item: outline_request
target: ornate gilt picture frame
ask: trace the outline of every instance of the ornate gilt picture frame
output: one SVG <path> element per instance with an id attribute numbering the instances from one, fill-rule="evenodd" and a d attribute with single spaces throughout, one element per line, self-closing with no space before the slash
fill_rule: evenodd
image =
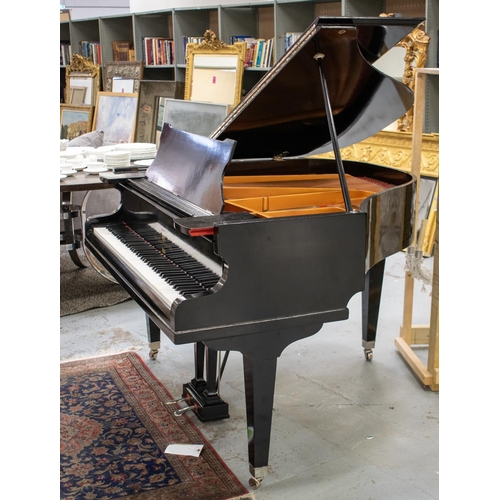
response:
<path id="1" fill-rule="evenodd" d="M 78 54 L 73 54 L 70 65 L 66 67 L 65 102 L 67 104 L 71 103 L 72 88 L 85 88 L 83 105 L 94 106 L 97 98 L 97 93 L 100 89 L 100 67 L 94 64 L 88 59 Z"/>
<path id="2" fill-rule="evenodd" d="M 186 49 L 186 80 L 184 100 L 224 104 L 233 107 L 240 102 L 246 50 L 246 42 L 239 42 L 229 46 L 217 38 L 213 31 L 207 30 L 204 35 L 204 40 L 201 44 L 188 43 Z"/>
<path id="3" fill-rule="evenodd" d="M 411 173 L 412 149 L 412 132 L 381 131 L 373 136 L 360 142 L 344 148 L 340 150 L 343 160 L 357 161 L 376 164 L 394 168 Z M 422 134 L 422 153 L 420 175 L 421 190 L 418 209 L 420 222 L 426 218 L 427 222 L 422 248 L 425 256 L 430 256 L 432 252 L 436 225 L 436 213 L 439 177 L 439 134 Z M 313 156 L 321 158 L 335 158 L 333 151 Z"/>
<path id="4" fill-rule="evenodd" d="M 138 94 L 139 90 L 140 82 L 143 78 L 144 68 L 144 62 L 142 61 L 111 61 L 106 63 L 105 68 L 105 76 L 103 84 L 104 88 L 103 91 L 108 92 L 113 92 L 113 79 L 118 78 L 126 80 L 133 80 L 133 92 Z"/>

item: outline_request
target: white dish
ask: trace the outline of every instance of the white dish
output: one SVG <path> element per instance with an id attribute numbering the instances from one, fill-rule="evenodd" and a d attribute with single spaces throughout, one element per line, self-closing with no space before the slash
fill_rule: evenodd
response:
<path id="1" fill-rule="evenodd" d="M 83 164 L 79 166 L 73 166 L 74 170 L 78 171 L 85 170 L 83 169 L 87 168 L 85 164 Z"/>
<path id="2" fill-rule="evenodd" d="M 154 159 L 150 159 L 146 160 L 142 160 L 134 161 L 134 164 L 140 166 L 149 166 L 153 163 Z"/>
<path id="3" fill-rule="evenodd" d="M 77 170 L 73 169 L 74 170 L 66 170 L 62 172 L 61 171 L 61 175 L 69 176 L 73 175 L 77 173 Z"/>
<path id="4" fill-rule="evenodd" d="M 105 167 L 97 169 L 89 169 L 88 167 L 83 170 L 83 171 L 89 174 L 98 174 L 107 171 L 108 169 L 109 168 Z"/>
<path id="5" fill-rule="evenodd" d="M 60 179 L 63 179 L 67 177 L 67 175 L 61 174 L 60 175 Z"/>

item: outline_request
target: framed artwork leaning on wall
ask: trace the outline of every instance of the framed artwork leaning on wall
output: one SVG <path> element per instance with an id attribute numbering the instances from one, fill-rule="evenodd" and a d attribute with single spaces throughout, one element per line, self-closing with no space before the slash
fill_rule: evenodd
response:
<path id="1" fill-rule="evenodd" d="M 92 130 L 101 130 L 104 132 L 103 145 L 108 145 L 134 142 L 134 137 L 138 98 L 138 93 L 124 93 L 98 92 Z"/>
<path id="2" fill-rule="evenodd" d="M 60 139 L 72 140 L 91 131 L 93 122 L 93 106 L 79 105 L 81 106 L 60 104 Z"/>

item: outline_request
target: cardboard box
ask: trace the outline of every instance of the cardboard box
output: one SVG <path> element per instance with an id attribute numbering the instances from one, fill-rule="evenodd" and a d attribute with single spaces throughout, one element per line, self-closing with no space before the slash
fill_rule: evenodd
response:
<path id="1" fill-rule="evenodd" d="M 60 10 L 60 22 L 65 21 L 69 21 L 71 18 L 69 9 L 62 9 L 64 10 Z"/>

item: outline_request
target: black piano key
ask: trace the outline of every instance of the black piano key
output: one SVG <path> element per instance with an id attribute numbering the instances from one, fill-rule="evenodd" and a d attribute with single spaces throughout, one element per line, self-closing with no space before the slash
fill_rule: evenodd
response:
<path id="1" fill-rule="evenodd" d="M 141 223 L 127 225 L 121 223 L 108 228 L 126 245 L 137 254 L 140 259 L 166 281 L 175 289 L 184 295 L 200 295 L 211 289 L 219 280 L 218 276 L 182 249 L 169 240 L 163 235 L 149 226 Z"/>

